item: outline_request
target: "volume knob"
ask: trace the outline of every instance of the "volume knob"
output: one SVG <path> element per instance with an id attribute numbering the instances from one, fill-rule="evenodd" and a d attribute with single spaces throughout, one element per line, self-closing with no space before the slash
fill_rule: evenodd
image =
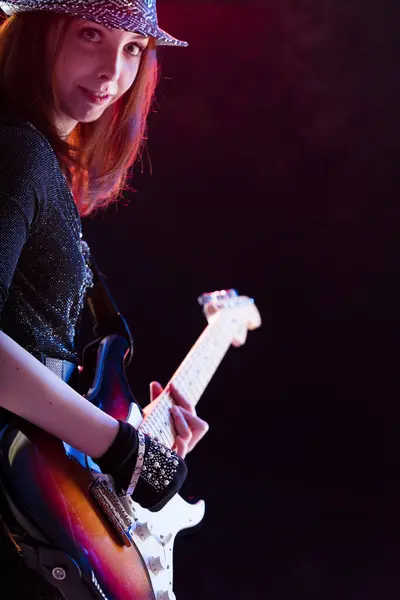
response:
<path id="1" fill-rule="evenodd" d="M 135 530 L 136 534 L 144 541 L 145 541 L 152 535 L 153 527 L 152 523 L 148 522 L 143 522 L 145 523 L 138 523 Z"/>
<path id="2" fill-rule="evenodd" d="M 156 557 L 150 557 L 149 560 L 149 565 L 152 572 L 156 575 L 157 575 L 166 569 L 168 565 L 166 559 L 162 556 L 158 556 Z"/>
<path id="3" fill-rule="evenodd" d="M 157 600 L 176 600 L 176 596 L 173 591 L 167 590 L 169 591 L 159 591 L 157 595 Z"/>

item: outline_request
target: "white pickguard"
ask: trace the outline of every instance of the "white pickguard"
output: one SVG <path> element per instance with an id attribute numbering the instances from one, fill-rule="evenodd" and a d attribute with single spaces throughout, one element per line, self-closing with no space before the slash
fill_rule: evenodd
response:
<path id="1" fill-rule="evenodd" d="M 156 600 L 171 600 L 176 597 L 173 592 L 173 547 L 176 536 L 181 531 L 195 526 L 202 520 L 205 510 L 205 505 L 202 500 L 193 505 L 188 503 L 177 494 L 168 503 L 164 508 L 155 513 L 150 512 L 128 498 L 123 500 L 123 504 L 132 518 L 132 534 L 133 540 L 146 565 Z"/>
<path id="2" fill-rule="evenodd" d="M 188 503 L 180 496 L 176 494 L 163 509 L 157 512 L 152 512 L 143 508 L 129 498 L 124 499 L 123 503 L 128 513 L 132 516 L 133 522 L 134 541 L 147 567 L 153 588 L 156 600 L 171 600 L 176 597 L 173 593 L 173 547 L 176 536 L 181 531 L 198 525 L 203 518 L 205 511 L 205 501 L 200 501 L 195 504 Z M 132 402 L 127 420 L 133 427 L 138 428 L 142 421 L 142 415 L 138 406 Z"/>

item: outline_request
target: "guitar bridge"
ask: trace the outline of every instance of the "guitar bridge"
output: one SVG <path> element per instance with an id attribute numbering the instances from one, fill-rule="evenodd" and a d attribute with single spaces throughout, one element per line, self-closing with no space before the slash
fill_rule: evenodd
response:
<path id="1" fill-rule="evenodd" d="M 121 501 L 115 491 L 111 478 L 107 475 L 95 475 L 94 480 L 90 485 L 89 490 L 99 506 L 105 514 L 113 527 L 118 536 L 125 546 L 130 547 L 133 543 L 131 532 L 132 523 L 130 518 Z"/>

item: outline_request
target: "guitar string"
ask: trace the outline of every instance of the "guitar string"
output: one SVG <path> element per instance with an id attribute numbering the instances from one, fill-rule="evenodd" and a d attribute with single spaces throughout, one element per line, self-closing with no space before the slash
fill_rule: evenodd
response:
<path id="1" fill-rule="evenodd" d="M 175 434 L 172 418 L 169 413 L 169 409 L 173 404 L 173 399 L 165 393 L 165 397 L 160 402 L 149 418 L 149 432 L 162 438 L 163 442 L 169 445 L 173 445 Z M 190 392 L 191 386 L 189 385 L 185 389 L 185 384 L 192 384 L 195 379 L 198 383 L 199 377 L 193 378 L 193 365 L 188 363 L 198 363 L 204 353 L 204 338 L 203 343 L 197 347 L 198 352 L 195 360 L 188 361 L 184 367 L 179 369 L 179 384 L 174 376 L 171 381 L 174 381 L 181 390 L 190 398 Z M 212 369 L 212 373 L 208 372 L 206 380 L 202 379 L 200 386 L 201 390 L 197 389 L 195 395 L 191 397 L 193 403 L 200 398 L 201 394 L 204 390 L 215 369 Z M 223 357 L 219 356 L 217 361 L 214 355 L 214 361 L 217 365 Z M 228 348 L 230 344 L 230 340 L 229 343 L 223 344 Z M 212 353 L 208 352 L 208 357 L 212 357 Z"/>
<path id="2" fill-rule="evenodd" d="M 170 380 L 181 394 L 189 398 L 194 407 L 196 405 L 231 344 L 232 336 L 226 320 L 220 317 L 209 324 Z M 163 392 L 160 401 L 140 427 L 144 432 L 158 438 L 165 446 L 172 447 L 175 441 L 176 433 L 170 410 L 174 403 L 171 395 L 167 392 Z"/>

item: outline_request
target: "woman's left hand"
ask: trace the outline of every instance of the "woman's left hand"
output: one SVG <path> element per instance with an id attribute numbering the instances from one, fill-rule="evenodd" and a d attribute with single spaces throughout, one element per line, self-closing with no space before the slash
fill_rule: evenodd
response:
<path id="1" fill-rule="evenodd" d="M 175 403 L 171 410 L 177 435 L 173 448 L 182 459 L 188 454 L 205 435 L 209 429 L 209 424 L 197 416 L 195 409 L 188 400 L 181 395 L 175 387 L 171 384 L 168 389 Z M 152 403 L 156 401 L 159 395 L 163 392 L 163 388 L 159 382 L 151 382 L 150 387 L 150 398 L 151 402 L 143 411 L 145 416 L 151 412 L 153 408 Z"/>

